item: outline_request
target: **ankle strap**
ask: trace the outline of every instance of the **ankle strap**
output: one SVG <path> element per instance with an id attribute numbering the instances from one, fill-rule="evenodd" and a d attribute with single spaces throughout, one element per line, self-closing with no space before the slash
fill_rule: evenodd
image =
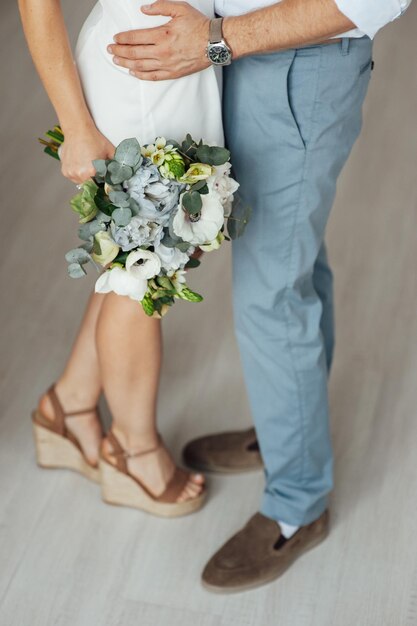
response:
<path id="1" fill-rule="evenodd" d="M 155 452 L 162 446 L 162 440 L 161 435 L 157 432 L 158 441 L 156 446 L 143 450 L 125 450 L 122 446 L 110 427 L 106 437 L 112 446 L 113 450 L 109 454 L 115 458 L 117 467 L 122 471 L 127 472 L 126 459 L 142 456 Z"/>

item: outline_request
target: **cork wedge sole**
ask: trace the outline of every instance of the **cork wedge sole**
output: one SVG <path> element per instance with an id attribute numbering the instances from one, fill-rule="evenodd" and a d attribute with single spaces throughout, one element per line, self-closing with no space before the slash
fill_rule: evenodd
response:
<path id="1" fill-rule="evenodd" d="M 126 474 L 120 471 L 102 458 L 99 463 L 101 482 L 102 498 L 107 504 L 132 507 L 160 517 L 170 518 L 188 515 L 200 509 L 206 498 L 206 491 L 203 491 L 198 497 L 182 502 L 171 503 L 158 501 L 154 499 L 142 488 L 138 482 Z"/>
<path id="2" fill-rule="evenodd" d="M 68 439 L 36 423 L 37 412 L 33 412 L 33 430 L 36 449 L 37 462 L 40 467 L 52 469 L 68 469 L 76 471 L 92 481 L 97 483 L 100 482 L 100 476 L 99 469 L 92 466 L 88 463 L 77 446 Z"/>

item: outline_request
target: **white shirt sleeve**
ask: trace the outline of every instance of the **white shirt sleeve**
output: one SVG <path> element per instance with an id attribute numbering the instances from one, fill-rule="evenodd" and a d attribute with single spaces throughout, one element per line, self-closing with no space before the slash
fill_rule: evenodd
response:
<path id="1" fill-rule="evenodd" d="M 375 34 L 384 26 L 402 15 L 411 3 L 411 0 L 335 0 L 339 10 L 351 20 L 360 30 L 371 38 L 374 38 Z"/>

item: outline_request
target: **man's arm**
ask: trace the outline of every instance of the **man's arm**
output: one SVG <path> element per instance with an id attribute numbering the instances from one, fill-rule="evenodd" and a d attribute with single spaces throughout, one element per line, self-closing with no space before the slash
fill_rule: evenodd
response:
<path id="1" fill-rule="evenodd" d="M 224 36 L 232 50 L 235 59 L 246 55 L 263 53 L 320 42 L 359 26 L 367 34 L 372 37 L 377 30 L 403 12 L 412 0 L 284 0 L 276 4 L 238 17 L 227 17 L 224 21 Z M 169 0 L 157 0 L 154 4 L 141 7 L 144 13 L 150 15 L 163 15 L 173 18 L 165 25 L 157 28 L 131 31 L 115 35 L 115 43 L 108 48 L 109 53 L 114 55 L 114 62 L 131 70 L 132 74 L 143 80 L 161 80 L 172 79 L 199 71 L 210 65 L 206 55 L 206 48 L 209 37 L 209 19 L 185 2 L 173 2 Z"/>

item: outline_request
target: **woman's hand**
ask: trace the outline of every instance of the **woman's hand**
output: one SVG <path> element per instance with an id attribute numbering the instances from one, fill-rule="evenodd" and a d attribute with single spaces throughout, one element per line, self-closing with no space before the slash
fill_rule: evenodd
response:
<path id="1" fill-rule="evenodd" d="M 112 143 L 108 141 L 106 137 L 100 133 L 96 128 L 86 131 L 79 130 L 72 132 L 65 131 L 65 140 L 60 151 L 60 157 L 62 165 L 61 170 L 63 175 L 76 184 L 80 184 L 94 176 L 95 170 L 92 161 L 96 159 L 102 159 L 113 158 L 115 149 Z"/>

